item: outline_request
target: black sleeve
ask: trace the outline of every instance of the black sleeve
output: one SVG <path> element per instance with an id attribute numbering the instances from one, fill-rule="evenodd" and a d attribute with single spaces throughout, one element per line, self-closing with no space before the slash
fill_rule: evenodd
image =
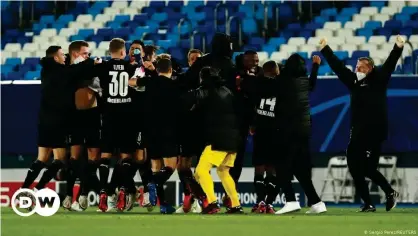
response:
<path id="1" fill-rule="evenodd" d="M 136 84 L 138 87 L 142 87 L 147 85 L 151 79 L 151 78 L 146 76 L 146 77 L 139 78 L 138 76 L 136 83 Z"/>
<path id="2" fill-rule="evenodd" d="M 310 76 L 309 79 L 309 83 L 310 91 L 313 91 L 316 85 L 318 72 L 319 68 L 319 64 L 315 63 L 313 63 Z"/>
<path id="3" fill-rule="evenodd" d="M 192 90 L 188 92 L 183 94 L 181 97 L 181 103 L 184 111 L 185 110 L 190 110 L 196 105 L 197 101 L 196 92 L 195 90 Z"/>
<path id="4" fill-rule="evenodd" d="M 102 67 L 101 64 L 97 65 L 94 65 L 94 60 L 89 58 L 82 62 L 77 64 L 70 65 L 70 70 L 71 76 L 76 82 L 78 88 L 82 88 L 87 87 L 93 82 L 93 78 L 99 76 Z"/>
<path id="5" fill-rule="evenodd" d="M 347 68 L 342 61 L 338 59 L 338 58 L 333 52 L 331 48 L 327 45 L 321 51 L 321 52 L 327 61 L 331 68 L 342 82 L 350 89 L 354 86 L 355 80 L 354 73 Z"/>
<path id="6" fill-rule="evenodd" d="M 395 44 L 393 48 L 388 57 L 382 66 L 380 70 L 380 75 L 379 77 L 386 83 L 387 83 L 391 76 L 391 75 L 396 68 L 396 66 L 397 62 L 402 54 L 403 48 L 404 47 L 400 48 Z"/>
<path id="7" fill-rule="evenodd" d="M 199 74 L 204 65 L 203 66 L 203 62 L 202 57 L 201 57 L 197 59 L 193 64 L 186 72 L 182 79 L 181 83 L 181 87 L 187 90 L 195 89 L 199 86 L 200 82 Z"/>

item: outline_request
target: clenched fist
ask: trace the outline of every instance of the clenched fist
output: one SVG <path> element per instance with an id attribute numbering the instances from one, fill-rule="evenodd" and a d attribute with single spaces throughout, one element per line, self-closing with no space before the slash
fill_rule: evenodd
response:
<path id="1" fill-rule="evenodd" d="M 313 63 L 320 65 L 321 63 L 321 59 L 318 55 L 314 55 L 312 59 Z"/>
<path id="2" fill-rule="evenodd" d="M 320 50 L 322 50 L 327 44 L 327 39 L 328 38 L 324 37 L 322 38 L 321 38 L 319 43 L 320 45 Z"/>
<path id="3" fill-rule="evenodd" d="M 404 46 L 405 42 L 405 40 L 402 36 L 398 35 L 397 34 L 396 41 L 396 45 L 400 48 L 402 48 Z"/>

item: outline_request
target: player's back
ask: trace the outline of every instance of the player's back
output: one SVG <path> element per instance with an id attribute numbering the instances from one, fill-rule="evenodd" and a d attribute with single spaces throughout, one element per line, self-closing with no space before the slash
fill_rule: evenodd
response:
<path id="1" fill-rule="evenodd" d="M 111 59 L 108 61 L 104 62 L 97 67 L 97 74 L 100 80 L 100 85 L 102 89 L 103 111 L 104 115 L 120 114 L 118 116 L 128 113 L 132 113 L 134 108 L 133 104 L 133 100 L 135 95 L 135 90 L 128 86 L 129 79 L 133 76 L 136 67 L 131 65 L 128 61 L 117 59 Z"/>
<path id="2" fill-rule="evenodd" d="M 276 108 L 278 88 L 278 78 L 274 78 L 258 77 L 255 84 L 255 88 L 256 86 L 254 99 L 255 109 L 255 123 L 256 129 L 261 131 L 268 130 L 273 130 L 277 128 L 276 119 Z"/>

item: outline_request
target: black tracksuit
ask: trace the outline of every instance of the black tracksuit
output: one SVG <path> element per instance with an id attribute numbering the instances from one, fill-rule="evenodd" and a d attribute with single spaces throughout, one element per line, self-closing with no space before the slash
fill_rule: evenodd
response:
<path id="1" fill-rule="evenodd" d="M 283 153 L 276 163 L 276 169 L 277 183 L 284 193 L 288 202 L 295 201 L 295 196 L 291 182 L 293 175 L 298 179 L 308 198 L 308 204 L 311 205 L 320 202 L 320 198 L 316 192 L 311 179 L 311 173 L 312 167 L 310 155 L 311 122 L 309 96 L 309 93 L 315 85 L 318 67 L 315 63 L 309 80 L 306 76 L 306 71 L 304 59 L 297 54 L 293 54 L 287 61 L 283 72 L 280 77 L 276 107 L 275 111 L 278 131 L 280 137 L 280 149 Z"/>
<path id="2" fill-rule="evenodd" d="M 386 93 L 388 83 L 392 73 L 396 69 L 396 64 L 402 53 L 403 49 L 395 45 L 389 56 L 383 65 L 379 68 L 374 68 L 363 80 L 358 80 L 356 74 L 345 67 L 343 63 L 336 57 L 328 45 L 321 51 L 327 61 L 340 80 L 346 85 L 350 92 L 351 99 L 350 103 L 351 107 L 351 122 L 350 141 L 347 150 L 347 156 L 348 166 L 358 192 L 366 205 L 371 205 L 371 201 L 368 187 L 364 177 L 368 177 L 374 182 L 380 186 L 386 194 L 390 194 L 393 190 L 385 178 L 377 169 L 382 143 L 387 137 L 388 127 Z"/>

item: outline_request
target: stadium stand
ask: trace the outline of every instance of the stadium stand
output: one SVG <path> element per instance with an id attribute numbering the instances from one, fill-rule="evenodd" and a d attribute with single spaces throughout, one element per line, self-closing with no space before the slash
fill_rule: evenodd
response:
<path id="1" fill-rule="evenodd" d="M 401 34 L 409 41 L 394 73 L 407 74 L 417 73 L 418 41 L 418 5 L 416 1 L 399 1 L 347 2 L 341 7 L 332 7 L 326 2 L 315 2 L 313 8 L 321 10 L 309 20 L 301 22 L 294 17 L 298 2 L 250 2 L 192 1 L 188 2 L 178 1 L 98 1 L 94 2 L 86 1 L 74 2 L 62 15 L 42 15 L 54 9 L 53 2 L 37 2 L 33 3 L 5 1 L 2 5 L 2 27 L 1 57 L 2 80 L 39 78 L 39 67 L 34 66 L 34 62 L 43 56 L 48 45 L 57 44 L 66 49 L 72 40 L 86 40 L 90 44 L 92 55 L 106 58 L 108 42 L 112 37 L 119 37 L 129 41 L 140 39 L 160 47 L 159 52 L 169 52 L 186 67 L 185 56 L 193 43 L 193 47 L 208 52 L 211 38 L 216 31 L 228 32 L 239 40 L 234 51 L 259 50 L 260 64 L 270 59 L 282 62 L 292 53 L 297 52 L 307 59 L 318 53 L 319 38 L 325 36 L 329 38 L 329 44 L 337 54 L 352 69 L 358 57 L 368 55 L 374 58 L 377 65 L 382 64 L 393 45 L 395 35 Z M 23 12 L 27 14 L 33 8 L 37 9 L 34 19 L 40 19 L 23 31 L 16 23 L 18 5 L 23 3 Z M 329 75 L 333 73 L 324 59 L 319 71 L 320 75 Z M 278 8 L 279 15 L 275 16 Z"/>

